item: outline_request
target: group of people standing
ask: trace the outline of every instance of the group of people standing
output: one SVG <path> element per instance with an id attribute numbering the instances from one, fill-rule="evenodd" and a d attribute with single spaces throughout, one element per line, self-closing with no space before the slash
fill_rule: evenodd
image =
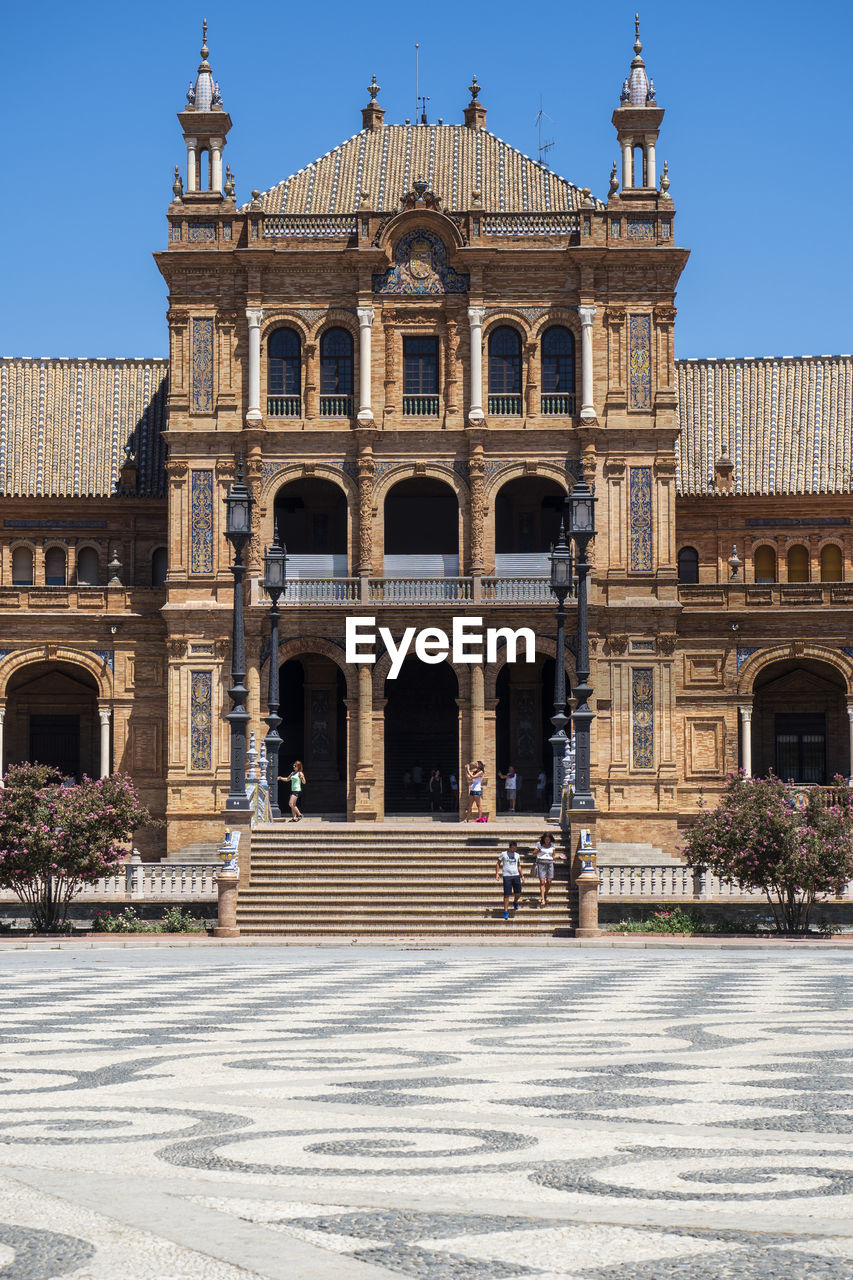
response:
<path id="1" fill-rule="evenodd" d="M 521 857 L 517 841 L 510 841 L 506 850 L 498 855 L 495 870 L 495 879 L 503 882 L 504 920 L 510 919 L 510 898 L 514 899 L 512 905 L 513 911 L 518 911 L 525 877 L 520 861 Z M 566 854 L 556 850 L 553 835 L 547 831 L 539 839 L 534 848 L 534 867 L 539 883 L 539 907 L 546 907 L 554 877 L 554 861 L 566 861 Z"/>

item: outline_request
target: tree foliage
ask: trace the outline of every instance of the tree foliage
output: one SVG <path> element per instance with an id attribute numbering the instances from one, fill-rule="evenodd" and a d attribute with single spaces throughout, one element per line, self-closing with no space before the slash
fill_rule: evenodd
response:
<path id="1" fill-rule="evenodd" d="M 65 785 L 56 769 L 39 764 L 25 763 L 9 767 L 0 796 L 0 887 L 11 889 L 28 909 L 33 928 L 42 933 L 64 928 L 70 903 L 86 884 L 117 871 L 128 851 L 123 847 L 136 829 L 148 823 L 150 815 L 139 799 L 131 779 L 121 773 L 95 780 L 85 776 L 79 784 Z"/>
<path id="2" fill-rule="evenodd" d="M 819 894 L 839 894 L 845 884 L 853 878 L 853 792 L 840 777 L 831 789 L 812 788 L 806 792 L 773 776 L 749 779 L 742 772 L 730 776 L 716 809 L 702 809 L 688 833 L 686 847 L 682 850 L 690 867 L 709 870 L 722 880 L 765 891 L 779 932 L 796 933 L 807 931 L 813 906 Z M 804 808 L 795 807 L 794 796 L 805 797 Z"/>

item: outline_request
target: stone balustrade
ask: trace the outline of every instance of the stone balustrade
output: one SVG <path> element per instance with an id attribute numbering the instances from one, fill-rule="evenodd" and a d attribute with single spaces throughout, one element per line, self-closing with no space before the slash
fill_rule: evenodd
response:
<path id="1" fill-rule="evenodd" d="M 615 901 L 650 900 L 673 902 L 766 902 L 767 898 L 762 890 L 742 887 L 739 883 L 723 880 L 707 872 L 698 872 L 684 864 L 670 863 L 599 865 L 599 899 Z M 847 901 L 853 899 L 853 882 L 849 882 L 835 901 Z"/>
<path id="2" fill-rule="evenodd" d="M 164 861 L 159 863 L 128 863 L 114 874 L 101 877 L 93 883 L 85 886 L 82 892 L 73 899 L 74 903 L 112 902 L 168 902 L 213 901 L 217 898 L 216 877 L 220 864 L 199 862 L 185 863 Z M 11 890 L 0 890 L 0 903 L 5 904 L 19 901 Z"/>

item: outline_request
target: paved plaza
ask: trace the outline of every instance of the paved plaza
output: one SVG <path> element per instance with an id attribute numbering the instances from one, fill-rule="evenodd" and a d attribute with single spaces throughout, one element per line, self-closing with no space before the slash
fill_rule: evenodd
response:
<path id="1" fill-rule="evenodd" d="M 515 947 L 371 946 L 78 949 L 1 951 L 0 1276 L 5 1280 L 249 1280 L 391 1280 L 404 1275 L 426 1280 L 722 1280 L 853 1278 L 853 1099 L 851 1093 L 850 951 Z"/>

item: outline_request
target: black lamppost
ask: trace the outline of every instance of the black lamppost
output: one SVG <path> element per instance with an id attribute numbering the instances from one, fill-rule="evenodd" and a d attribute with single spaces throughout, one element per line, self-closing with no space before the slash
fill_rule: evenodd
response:
<path id="1" fill-rule="evenodd" d="M 577 577 L 577 656 L 575 697 L 576 703 L 572 715 L 575 737 L 575 785 L 570 804 L 571 810 L 590 810 L 596 807 L 590 784 L 590 727 L 594 714 L 587 704 L 593 688 L 588 684 L 590 670 L 589 655 L 587 580 L 590 565 L 587 560 L 588 547 L 595 535 L 594 516 L 595 498 L 585 481 L 581 480 L 574 488 L 567 502 L 569 514 L 569 535 L 575 544 Z"/>
<path id="2" fill-rule="evenodd" d="M 278 628 L 280 613 L 278 601 L 286 585 L 286 552 L 281 542 L 276 522 L 273 545 L 265 550 L 263 584 L 265 593 L 272 600 L 269 611 L 270 623 L 270 659 L 268 695 L 268 714 L 265 720 L 270 729 L 266 736 L 267 778 L 271 815 L 273 819 L 282 817 L 278 803 L 278 775 L 281 740 L 278 729 L 281 723 L 279 693 L 279 632 Z"/>
<path id="3" fill-rule="evenodd" d="M 555 730 L 549 740 L 552 748 L 552 803 L 549 816 L 552 820 L 559 820 L 561 811 L 561 799 L 563 775 L 563 763 L 566 745 L 565 727 L 567 723 L 565 683 L 565 599 L 571 592 L 573 584 L 573 557 L 567 542 L 564 524 L 561 520 L 558 542 L 552 545 L 550 558 L 551 564 L 550 587 L 558 602 L 556 614 L 557 624 L 557 647 L 554 692 L 554 713 L 550 719 Z"/>
<path id="4" fill-rule="evenodd" d="M 226 507 L 226 536 L 234 551 L 234 562 L 231 569 L 234 578 L 232 652 L 232 686 L 229 692 L 233 707 L 226 717 L 230 725 L 230 793 L 226 802 L 226 811 L 247 810 L 251 807 L 246 792 L 246 729 L 249 718 L 245 705 L 248 694 L 245 684 L 246 670 L 243 601 L 243 580 L 245 569 L 242 559 L 242 552 L 251 535 L 251 512 L 254 501 L 245 485 L 241 460 L 238 464 L 237 477 L 224 500 Z"/>

